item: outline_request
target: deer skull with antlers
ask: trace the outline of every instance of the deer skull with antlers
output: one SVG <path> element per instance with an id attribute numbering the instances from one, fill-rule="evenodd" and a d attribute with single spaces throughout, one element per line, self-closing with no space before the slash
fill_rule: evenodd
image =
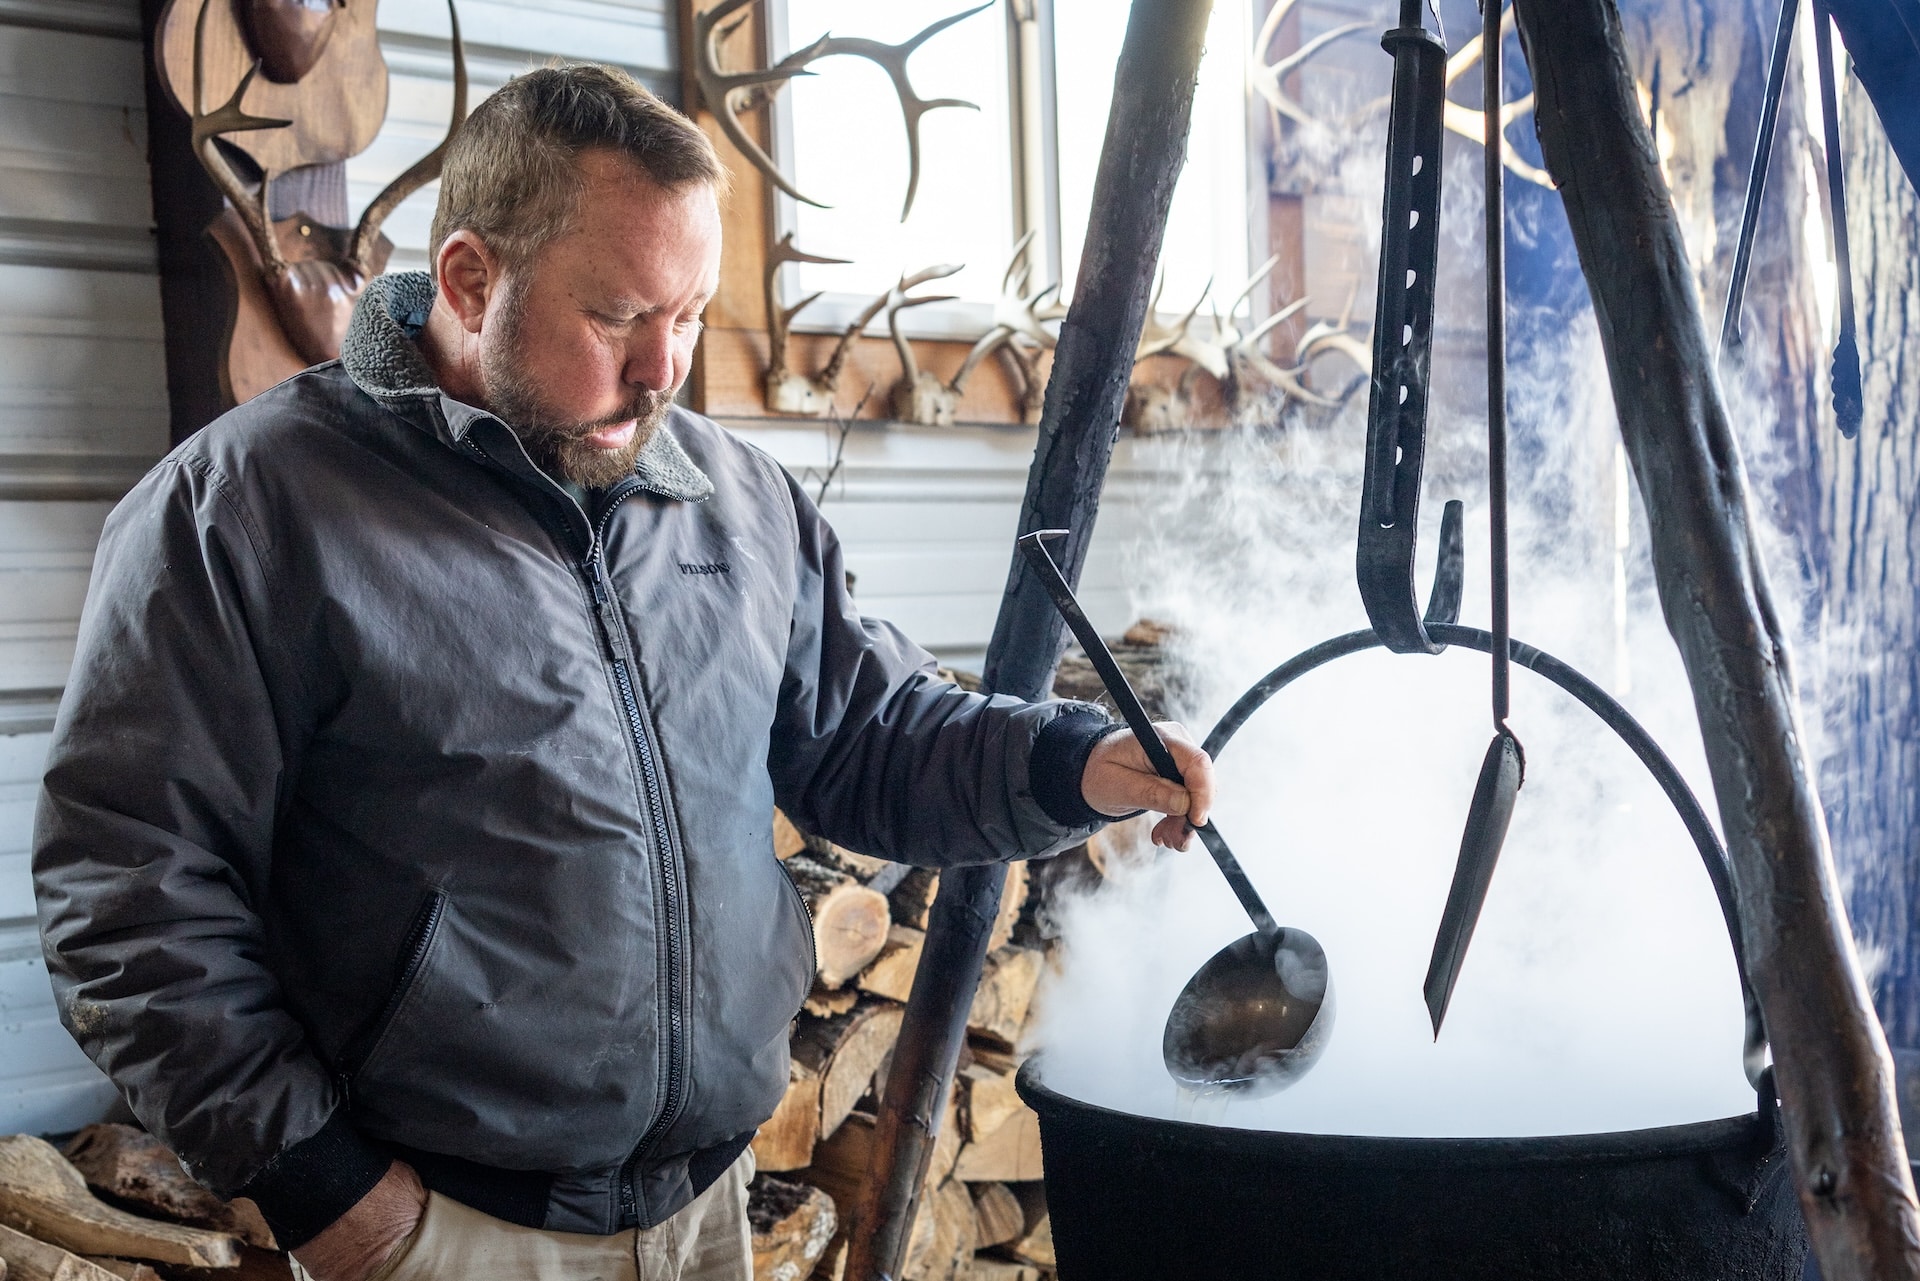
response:
<path id="1" fill-rule="evenodd" d="M 765 69 L 729 72 L 722 67 L 721 45 L 748 17 L 755 0 L 725 0 L 694 17 L 695 79 L 703 99 L 721 131 L 746 160 L 780 190 L 797 201 L 819 207 L 828 207 L 802 193 L 747 131 L 738 114 L 770 100 L 790 79 L 811 73 L 812 63 L 834 56 L 852 56 L 872 62 L 886 71 L 900 102 L 908 143 L 909 177 L 900 220 L 904 223 L 914 204 L 921 172 L 919 125 L 924 114 L 942 108 L 978 109 L 977 104 L 957 99 L 922 100 L 914 90 L 908 76 L 907 59 L 929 39 L 957 23 L 992 6 L 992 1 L 938 20 L 901 44 L 889 45 L 870 39 L 824 35 Z"/>
<path id="2" fill-rule="evenodd" d="M 996 351 L 1004 353 L 1013 368 L 1021 401 L 1023 421 L 1035 421 L 1041 410 L 1046 386 L 1038 371 L 1042 353 L 1055 347 L 1058 338 L 1045 325 L 1063 319 L 1068 309 L 1057 300 L 1058 282 L 1028 292 L 1032 272 L 1027 253 L 1036 235 L 1031 229 L 1017 243 L 1003 275 L 1000 295 L 994 303 L 991 327 L 975 344 L 948 386 L 956 400 L 962 392 L 966 381 L 975 368 Z"/>
<path id="3" fill-rule="evenodd" d="M 1278 392 L 1283 399 L 1326 408 L 1337 404 L 1305 386 L 1300 380 L 1305 363 L 1290 369 L 1279 366 L 1260 348 L 1266 335 L 1307 306 L 1307 298 L 1297 299 L 1242 334 L 1232 318 L 1279 263 L 1277 254 L 1253 273 L 1233 299 L 1225 316 L 1216 308 L 1212 309 L 1212 334 L 1203 338 L 1192 330 L 1194 320 L 1211 295 L 1211 283 L 1192 307 L 1173 324 L 1158 319 L 1158 302 L 1165 280 L 1157 287 L 1136 353 L 1136 364 L 1152 355 L 1171 354 L 1191 362 L 1173 388 L 1147 382 L 1130 385 L 1122 422 L 1144 434 L 1193 426 L 1196 407 L 1193 394 L 1201 372 L 1217 379 L 1227 408 L 1237 422 L 1271 406 L 1271 393 Z"/>
<path id="4" fill-rule="evenodd" d="M 275 221 L 268 216 L 266 196 L 272 173 L 263 174 L 257 188 L 242 179 L 221 149 L 220 137 L 235 132 L 286 127 L 290 121 L 253 116 L 240 106 L 261 68 L 257 62 L 248 70 L 226 102 L 209 112 L 205 105 L 205 43 L 208 12 L 215 0 L 203 0 L 195 25 L 190 113 L 192 151 L 242 225 L 255 262 L 233 266 L 257 272 L 282 332 L 300 358 L 312 365 L 337 357 L 354 304 L 369 278 L 382 268 L 392 245 L 379 233 L 382 223 L 405 198 L 437 177 L 450 141 L 466 114 L 467 76 L 457 14 L 449 0 L 454 74 L 454 107 L 448 133 L 439 146 L 401 174 L 372 200 L 343 244 L 315 234 L 316 224 L 301 216 Z"/>
<path id="5" fill-rule="evenodd" d="M 822 295 L 815 291 L 789 307 L 780 306 L 778 283 L 780 268 L 789 261 L 842 266 L 849 261 L 808 254 L 793 246 L 793 234 L 788 232 L 770 251 L 763 285 L 769 336 L 769 364 L 763 377 L 767 407 L 775 413 L 821 417 L 833 413 L 833 398 L 853 344 L 886 304 L 891 294 L 881 294 L 845 328 L 821 372 L 810 376 L 797 373 L 788 365 L 792 321 Z"/>
<path id="6" fill-rule="evenodd" d="M 910 344 L 899 328 L 899 313 L 908 308 L 953 299 L 951 295 L 909 296 L 909 291 L 931 281 L 952 276 L 964 268 L 962 264 L 945 264 L 929 267 L 903 277 L 883 300 L 890 334 L 901 364 L 902 378 L 891 389 L 891 406 L 897 420 L 921 425 L 953 426 L 959 393 L 929 371 L 920 369 Z"/>

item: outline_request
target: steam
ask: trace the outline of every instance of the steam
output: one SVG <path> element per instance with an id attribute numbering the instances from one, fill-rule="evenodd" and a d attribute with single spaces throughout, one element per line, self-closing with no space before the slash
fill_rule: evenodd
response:
<path id="1" fill-rule="evenodd" d="M 1699 858 L 1673 809 L 1628 749 L 1590 713 L 1544 680 L 1516 668 L 1513 725 L 1527 749 L 1527 782 L 1442 1035 L 1434 1042 L 1420 990 L 1480 759 L 1491 733 L 1486 656 L 1457 650 L 1427 658 L 1373 652 L 1337 661 L 1279 694 L 1221 754 L 1218 821 L 1280 922 L 1313 933 L 1327 950 L 1341 1011 L 1324 1059 L 1290 1091 L 1227 1109 L 1222 1124 L 1333 1133 L 1453 1136 L 1600 1132 L 1688 1122 L 1750 1111 L 1754 1101 L 1741 1070 L 1742 1006 L 1726 931 Z M 1131 551 L 1136 611 L 1179 626 L 1174 652 L 1194 695 L 1187 722 L 1200 734 L 1258 676 L 1312 643 L 1366 625 L 1352 573 L 1365 407 L 1358 404 L 1329 426 L 1144 440 L 1136 453 L 1168 479 L 1152 528 Z M 1690 691 L 1654 599 L 1642 520 L 1617 570 L 1615 433 L 1604 368 L 1590 318 L 1515 361 L 1513 418 L 1526 476 L 1513 500 L 1515 636 L 1567 660 L 1613 690 L 1672 756 L 1713 812 Z M 1194 853 L 1119 860 L 1104 884 L 1060 905 L 1060 964 L 1045 990 L 1036 1038 L 1049 1084 L 1076 1098 L 1145 1115 L 1176 1116 L 1176 1093 L 1160 1062 L 1160 1029 L 1181 986 L 1212 953 L 1252 928 L 1196 841 Z M 1433 423 L 1419 582 L 1429 584 L 1440 498 L 1468 502 L 1465 622 L 1484 624 L 1488 612 L 1482 414 L 1459 389 L 1479 374 L 1455 368 Z"/>

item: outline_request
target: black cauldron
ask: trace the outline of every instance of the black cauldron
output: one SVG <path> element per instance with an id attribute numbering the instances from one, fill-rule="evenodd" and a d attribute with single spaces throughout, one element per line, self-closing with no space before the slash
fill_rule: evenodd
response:
<path id="1" fill-rule="evenodd" d="M 1509 649 L 1515 665 L 1542 676 L 1589 708 L 1634 751 L 1673 803 L 1693 839 L 1720 903 L 1740 975 L 1747 1016 L 1746 1069 L 1761 1102 L 1751 1115 L 1632 1132 L 1526 1138 L 1421 1138 L 1361 1137 L 1241 1130 L 1134 1116 L 1068 1098 L 1044 1084 L 1044 1057 L 1028 1061 L 1018 1077 L 1019 1092 L 1040 1116 L 1047 1196 L 1061 1281 L 1498 1281 L 1799 1281 L 1809 1246 L 1788 1164 L 1759 1013 L 1746 973 L 1727 857 L 1697 800 L 1665 754 L 1624 708 L 1569 665 L 1517 640 Z M 1260 680 L 1220 719 L 1203 746 L 1216 758 L 1251 715 L 1297 679 L 1339 658 L 1381 645 L 1371 629 L 1333 638 L 1295 656 Z M 1494 638 L 1477 629 L 1432 622 L 1427 629 L 1440 644 L 1490 653 Z"/>
<path id="2" fill-rule="evenodd" d="M 1768 1099 L 1765 1113 L 1640 1131 L 1578 1136 L 1461 1139 L 1358 1137 L 1242 1130 L 1139 1117 L 1070 1099 L 1044 1085 L 1044 1059 L 1033 1059 L 1019 1073 L 1018 1091 L 1040 1117 L 1047 1197 L 1061 1281 L 1494 1281 L 1507 1278 L 1547 1281 L 1799 1281 L 1808 1246 L 1775 1107 Z"/>

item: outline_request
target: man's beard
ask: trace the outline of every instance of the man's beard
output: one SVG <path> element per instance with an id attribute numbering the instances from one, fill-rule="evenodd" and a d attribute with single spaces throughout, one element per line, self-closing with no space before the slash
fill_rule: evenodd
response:
<path id="1" fill-rule="evenodd" d="M 667 417 L 672 393 L 639 389 L 614 414 L 586 423 L 562 419 L 548 409 L 521 361 L 525 311 L 522 287 L 509 283 L 496 323 L 497 335 L 481 349 L 481 369 L 491 410 L 517 434 L 532 461 L 550 476 L 591 489 L 609 487 L 632 473 L 638 456 Z M 587 441 L 589 434 L 634 419 L 633 438 L 620 449 L 606 450 Z"/>

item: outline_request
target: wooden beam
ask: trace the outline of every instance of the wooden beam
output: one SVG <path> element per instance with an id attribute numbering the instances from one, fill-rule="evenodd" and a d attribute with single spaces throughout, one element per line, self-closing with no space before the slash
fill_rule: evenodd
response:
<path id="1" fill-rule="evenodd" d="M 1522 38 L 1535 83 L 1535 117 L 1548 169 L 1559 186 L 1595 308 L 1622 433 L 1648 512 L 1654 569 L 1665 616 L 1688 672 L 1733 869 L 1748 967 L 1772 1044 L 1790 1155 L 1815 1252 L 1827 1281 L 1881 1281 L 1920 1277 L 1920 1215 L 1896 1116 L 1893 1066 L 1854 952 L 1801 730 L 1787 647 L 1757 548 L 1741 455 L 1720 390 L 1681 231 L 1635 91 L 1614 0 L 1516 0 Z"/>
<path id="2" fill-rule="evenodd" d="M 1057 562 L 1070 583 L 1079 581 L 1147 309 L 1173 191 L 1184 164 L 1196 81 L 1212 0 L 1134 0 L 1121 52 L 1074 297 L 1057 345 L 1018 531 L 1065 527 L 1071 535 L 1055 545 Z M 970 1007 L 1000 904 L 1005 865 L 952 868 L 943 874 L 877 1122 L 874 1180 L 855 1207 L 847 1276 L 856 1281 L 896 1276 L 950 1089 Z M 1064 627 L 1036 576 L 1010 551 L 1010 573 L 983 674 L 983 688 L 1032 700 L 1046 695 L 1065 642 Z"/>

